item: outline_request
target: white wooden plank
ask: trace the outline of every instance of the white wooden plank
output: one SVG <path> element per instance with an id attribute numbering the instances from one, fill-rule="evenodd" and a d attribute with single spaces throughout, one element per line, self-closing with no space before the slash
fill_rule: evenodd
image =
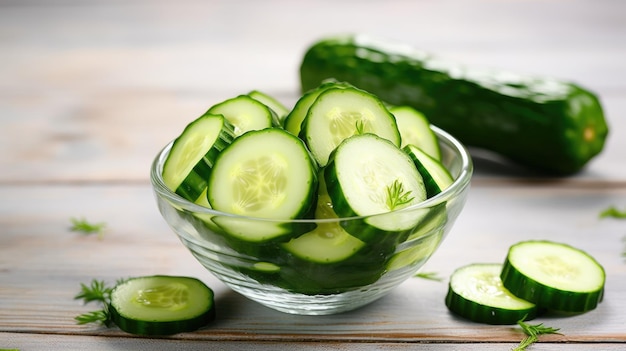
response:
<path id="1" fill-rule="evenodd" d="M 179 133 L 187 123 L 221 100 L 254 89 L 267 90 L 291 106 L 298 96 L 297 69 L 304 49 L 316 38 L 333 32 L 365 31 L 413 44 L 449 59 L 477 66 L 497 66 L 522 72 L 546 74 L 573 80 L 598 91 L 605 105 L 612 131 L 606 149 L 577 179 L 622 180 L 626 175 L 622 152 L 626 147 L 624 106 L 626 49 L 622 46 L 626 25 L 618 15 L 625 5 L 620 2 L 558 1 L 548 3 L 538 2 L 445 1 L 441 2 L 409 1 L 367 2 L 359 5 L 359 20 L 350 20 L 355 4 L 323 1 L 314 6 L 306 6 L 298 2 L 278 1 L 273 6 L 256 2 L 210 2 L 186 1 L 181 4 L 89 1 L 85 2 L 33 2 L 2 7 L 0 14 L 0 48 L 4 62 L 0 67 L 0 147 L 11 152 L 0 154 L 0 181 L 146 181 L 148 167 L 156 151 Z M 503 169 L 478 167 L 477 174 L 504 177 L 525 176 L 516 168 Z M 281 11 L 262 11 L 279 7 Z"/>
<path id="2" fill-rule="evenodd" d="M 344 343 L 308 342 L 297 341 L 288 343 L 276 342 L 223 340 L 218 342 L 210 342 L 199 340 L 146 339 L 142 338 L 115 338 L 92 336 L 74 336 L 39 334 L 30 335 L 6 333 L 0 333 L 0 345 L 4 347 L 16 348 L 21 350 L 38 351 L 71 350 L 81 350 L 88 344 L 91 351 L 138 350 L 156 350 L 209 351 L 213 350 L 226 351 L 246 351 L 250 350 L 259 351 L 298 351 L 305 350 L 316 351 L 341 350 L 345 349 L 365 351 L 384 350 L 444 350 L 448 351 L 473 349 L 491 351 L 512 350 L 517 344 L 509 343 L 496 344 L 478 343 L 452 344 L 448 343 L 370 343 L 348 342 Z M 590 343 L 580 344 L 569 343 L 565 344 L 538 342 L 532 346 L 532 350 L 574 350 L 572 351 L 595 349 L 610 351 L 623 349 L 623 345 L 617 344 L 594 344 Z"/>
<path id="3" fill-rule="evenodd" d="M 338 315 L 314 317 L 288 315 L 268 309 L 233 293 L 202 268 L 181 245 L 159 217 L 149 187 L 139 186 L 44 186 L 0 187 L 0 198 L 22 200 L 11 204 L 3 202 L 0 206 L 0 225 L 4 228 L 0 240 L 0 266 L 2 281 L 0 292 L 0 332 L 8 332 L 124 336 L 119 330 L 75 325 L 72 317 L 95 308 L 72 300 L 81 283 L 96 278 L 112 282 L 122 277 L 153 274 L 179 274 L 197 276 L 215 289 L 219 316 L 214 324 L 197 332 L 178 335 L 182 339 L 219 340 L 311 341 L 316 340 L 391 342 L 513 342 L 519 339 L 520 330 L 509 326 L 487 326 L 464 321 L 449 314 L 443 302 L 446 290 L 445 278 L 456 268 L 472 262 L 501 262 L 510 244 L 527 239 L 548 239 L 565 242 L 585 250 L 597 257 L 607 270 L 607 286 L 604 302 L 595 310 L 579 316 L 567 318 L 544 317 L 536 321 L 562 328 L 563 336 L 547 336 L 545 340 L 556 342 L 626 342 L 626 334 L 623 330 L 626 318 L 622 311 L 626 303 L 626 266 L 621 255 L 624 249 L 624 221 L 598 218 L 599 212 L 611 205 L 623 206 L 626 189 L 580 189 L 517 186 L 473 187 L 466 208 L 453 231 L 423 270 L 437 272 L 445 280 L 441 282 L 412 278 L 384 298 L 364 308 Z M 104 238 L 86 237 L 67 231 L 71 216 L 82 216 L 93 221 L 106 221 L 109 227 Z"/>

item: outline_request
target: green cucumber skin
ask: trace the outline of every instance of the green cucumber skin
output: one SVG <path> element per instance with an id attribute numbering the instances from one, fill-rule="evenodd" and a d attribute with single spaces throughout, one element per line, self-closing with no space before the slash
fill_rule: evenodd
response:
<path id="1" fill-rule="evenodd" d="M 198 163 L 194 166 L 192 170 L 175 192 L 182 197 L 191 201 L 196 201 L 207 186 L 208 180 L 210 174 L 216 158 L 224 149 L 232 143 L 235 138 L 233 127 L 228 121 L 224 119 L 224 123 L 222 130 L 219 134 L 217 139 L 214 144 Z"/>
<path id="2" fill-rule="evenodd" d="M 573 313 L 581 313 L 589 311 L 596 308 L 598 304 L 602 301 L 604 289 L 587 293 L 564 291 L 552 287 L 548 287 L 522 274 L 506 259 L 502 269 L 501 278 L 503 285 L 512 293 L 518 297 L 533 303 L 540 307 L 560 312 Z"/>
<path id="3" fill-rule="evenodd" d="M 514 82 L 506 78 L 503 71 L 480 78 L 473 77 L 480 73 L 463 67 L 446 64 L 419 53 L 397 51 L 379 44 L 375 41 L 361 36 L 346 36 L 323 39 L 313 44 L 304 55 L 300 68 L 301 84 L 304 91 L 319 85 L 321 81 L 330 78 L 348 82 L 379 97 L 388 103 L 396 105 L 409 105 L 424 113 L 432 123 L 449 132 L 467 145 L 487 149 L 542 173 L 553 175 L 569 175 L 580 171 L 591 159 L 602 151 L 608 132 L 608 128 L 600 102 L 595 94 L 578 85 L 554 79 L 520 76 L 521 81 Z"/>
<path id="4" fill-rule="evenodd" d="M 173 321 L 153 323 L 147 322 L 138 323 L 123 317 L 118 313 L 116 309 L 110 306 L 109 311 L 114 322 L 121 330 L 132 334 L 146 336 L 163 336 L 194 331 L 208 324 L 214 320 L 216 316 L 215 308 L 213 308 L 207 313 L 185 321 Z"/>
<path id="5" fill-rule="evenodd" d="M 458 295 L 449 287 L 445 299 L 445 303 L 448 308 L 455 313 L 463 317 L 475 322 L 494 325 L 512 325 L 521 320 L 531 320 L 537 317 L 539 313 L 537 308 L 520 310 L 509 310 L 501 308 L 481 305 L 481 308 L 476 308 L 476 303 L 469 301 Z"/>
<path id="6" fill-rule="evenodd" d="M 192 318 L 183 320 L 160 321 L 142 320 L 135 320 L 120 314 L 113 303 L 107 305 L 111 317 L 112 322 L 122 330 L 128 333 L 143 336 L 164 336 L 176 334 L 184 332 L 192 332 L 214 321 L 216 317 L 216 313 L 213 290 L 195 278 L 170 276 L 164 275 L 149 276 L 141 277 L 139 279 L 162 278 L 178 278 L 196 280 L 208 290 L 210 301 L 210 305 L 209 309 L 198 315 Z"/>

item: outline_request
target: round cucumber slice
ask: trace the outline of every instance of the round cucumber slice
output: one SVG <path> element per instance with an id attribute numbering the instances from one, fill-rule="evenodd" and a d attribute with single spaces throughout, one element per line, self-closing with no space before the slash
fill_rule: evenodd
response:
<path id="1" fill-rule="evenodd" d="M 373 134 L 360 134 L 345 139 L 335 151 L 328 166 L 325 170 L 325 179 L 335 212 L 341 217 L 364 216 L 371 216 L 364 219 L 367 224 L 382 231 L 394 232 L 411 230 L 421 221 L 423 216 L 416 216 L 415 212 L 399 210 L 421 202 L 426 199 L 426 192 L 422 177 L 410 158 L 404 152 L 391 142 Z M 365 233 L 369 231 L 366 227 L 359 231 Z M 361 236 L 354 230 L 348 230 L 349 232 Z"/>
<path id="2" fill-rule="evenodd" d="M 315 197 L 317 185 L 317 171 L 314 163 L 302 141 L 285 130 L 278 128 L 269 128 L 258 131 L 250 131 L 239 137 L 218 156 L 210 177 L 208 187 L 208 200 L 213 209 L 236 216 L 215 216 L 212 220 L 229 233 L 242 240 L 257 241 L 265 241 L 288 235 L 294 226 L 290 225 L 289 219 L 302 218 L 314 209 Z M 277 221 L 261 221 L 253 218 L 273 219 Z M 297 230 L 294 235 L 303 233 Z"/>
<path id="3" fill-rule="evenodd" d="M 218 154 L 232 142 L 235 137 L 233 127 L 220 115 L 205 114 L 188 124 L 174 142 L 163 167 L 163 179 L 168 188 L 184 198 L 193 202 L 198 201 L 206 190 L 208 178 Z"/>
<path id="4" fill-rule="evenodd" d="M 228 99 L 213 106 L 206 112 L 209 114 L 216 114 L 223 115 L 234 127 L 234 131 L 237 136 L 241 135 L 248 131 L 255 130 L 260 130 L 266 128 L 272 127 L 277 119 L 276 114 L 271 108 L 259 101 L 247 95 L 240 95 L 235 97 Z"/>
<path id="5" fill-rule="evenodd" d="M 404 105 L 402 106 L 393 106 L 388 109 L 395 117 L 401 136 L 402 141 L 401 148 L 410 145 L 415 145 L 421 149 L 434 159 L 441 160 L 441 150 L 436 135 L 430 127 L 428 119 L 420 112 L 414 108 L 409 106 Z"/>
<path id="6" fill-rule="evenodd" d="M 523 319 L 529 320 L 536 317 L 538 309 L 536 305 L 515 296 L 503 286 L 500 276 L 502 269 L 502 264 L 488 263 L 475 263 L 460 268 L 454 271 L 450 278 L 449 287 L 445 302 L 449 310 L 458 315 L 476 322 L 491 324 L 514 324 Z"/>
<path id="7" fill-rule="evenodd" d="M 333 221 L 328 222 L 320 222 L 315 229 L 296 238 L 282 245 L 285 250 L 305 260 L 320 263 L 331 263 L 344 260 L 356 253 L 366 244 L 348 233 L 340 226 L 339 222 Z M 320 194 L 317 201 L 316 218 L 321 219 L 338 218 L 332 208 L 332 203 L 329 196 L 324 191 L 320 190 Z M 320 183 L 320 189 L 326 186 Z"/>
<path id="8" fill-rule="evenodd" d="M 400 134 L 394 117 L 377 97 L 359 89 L 350 87 L 330 88 L 322 91 L 310 107 L 303 123 L 300 135 L 307 145 L 320 166 L 325 166 L 328 162 L 330 155 L 343 140 L 355 134 L 371 133 L 390 141 L 396 146 L 400 146 Z"/>
<path id="9" fill-rule="evenodd" d="M 564 312 L 579 313 L 594 309 L 601 300 L 603 295 L 605 280 L 605 272 L 602 266 L 592 257 L 583 251 L 566 244 L 547 241 L 524 241 L 510 247 L 501 275 L 503 283 L 513 294 L 538 305 L 552 310 Z"/>
<path id="10" fill-rule="evenodd" d="M 197 279 L 188 277 L 159 275 L 133 278 L 119 284 L 112 290 L 110 309 L 112 320 L 119 328 L 129 333 L 141 335 L 168 335 L 196 330 L 214 320 L 215 316 L 214 299 L 213 291 Z"/>

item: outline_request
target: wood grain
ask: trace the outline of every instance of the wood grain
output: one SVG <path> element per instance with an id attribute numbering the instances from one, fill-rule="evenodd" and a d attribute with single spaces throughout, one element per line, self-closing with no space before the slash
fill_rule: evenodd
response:
<path id="1" fill-rule="evenodd" d="M 579 316 L 564 318 L 549 316 L 537 320 L 561 328 L 563 336 L 546 336 L 547 341 L 565 342 L 626 342 L 623 326 L 626 318 L 620 307 L 626 305 L 626 266 L 621 255 L 624 249 L 625 225 L 623 221 L 598 218 L 598 213 L 626 195 L 626 189 L 593 190 L 506 186 L 482 186 L 472 188 L 468 202 L 454 229 L 424 270 L 435 272 L 445 280 L 441 282 L 413 278 L 377 302 L 355 311 L 331 316 L 310 317 L 289 315 L 268 309 L 233 293 L 202 268 L 182 246 L 160 217 L 148 186 L 85 186 L 0 187 L 1 198 L 20 197 L 22 201 L 10 206 L 2 204 L 0 222 L 4 229 L 0 241 L 2 284 L 0 291 L 0 332 L 17 332 L 38 334 L 124 336 L 119 330 L 76 325 L 72 317 L 92 309 L 73 300 L 81 282 L 87 283 L 93 278 L 114 282 L 118 278 L 154 274 L 178 274 L 196 276 L 215 289 L 219 316 L 214 324 L 197 332 L 179 335 L 173 338 L 200 340 L 333 341 L 428 342 L 513 342 L 519 339 L 520 331 L 510 326 L 486 326 L 465 321 L 448 313 L 443 301 L 447 287 L 446 279 L 454 269 L 471 262 L 502 262 L 509 246 L 517 241 L 538 238 L 566 242 L 589 252 L 603 264 L 607 272 L 606 298 L 596 310 Z M 84 216 L 94 221 L 107 221 L 105 237 L 85 236 L 67 230 L 71 216 Z"/>
<path id="2" fill-rule="evenodd" d="M 443 303 L 447 278 L 455 268 L 474 262 L 501 262 L 510 244 L 527 239 L 549 239 L 565 242 L 590 252 L 603 264 L 607 273 L 606 298 L 595 311 L 572 317 L 545 316 L 536 320 L 561 329 L 562 335 L 545 336 L 532 350 L 619 350 L 626 344 L 626 260 L 626 220 L 598 218 L 600 212 L 611 205 L 626 209 L 626 50 L 626 2 L 606 0 L 504 1 L 328 1 L 197 1 L 11 0 L 0 2 L 0 280 L 0 347 L 27 350 L 148 350 L 159 349 L 202 350 L 346 349 L 503 350 L 512 348 L 523 336 L 515 326 L 487 326 L 465 321 L 450 314 Z M 310 317 L 289 315 L 265 308 L 229 290 L 194 260 L 160 217 L 149 184 L 149 167 L 158 150 L 177 135 L 187 123 L 218 101 L 259 88 L 292 107 L 299 95 L 298 66 L 305 47 L 321 36 L 346 32 L 363 32 L 407 43 L 448 60 L 477 67 L 492 67 L 571 80 L 599 93 L 611 131 L 604 150 L 584 171 L 570 178 L 541 178 L 480 150 L 472 150 L 476 168 L 467 205 L 448 238 L 422 271 L 438 273 L 443 282 L 412 278 L 380 300 L 355 311 L 332 316 Z M 112 282 L 119 278 L 152 274 L 178 274 L 198 277 L 215 289 L 219 318 L 207 328 L 162 339 L 136 338 L 113 328 L 75 325 L 73 317 L 96 308 L 73 299 L 81 284 L 94 278 Z M 72 216 L 107 224 L 103 239 L 69 231 Z"/>

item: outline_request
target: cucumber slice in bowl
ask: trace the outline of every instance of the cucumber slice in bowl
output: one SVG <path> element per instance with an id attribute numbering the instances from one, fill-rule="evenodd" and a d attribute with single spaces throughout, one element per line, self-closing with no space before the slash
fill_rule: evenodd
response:
<path id="1" fill-rule="evenodd" d="M 426 200 L 426 191 L 422 177 L 409 156 L 391 142 L 373 134 L 360 134 L 347 138 L 337 147 L 324 171 L 325 179 L 335 212 L 342 218 L 367 216 L 361 221 L 346 221 L 351 224 L 345 230 L 366 242 L 381 241 L 380 234 L 398 232 L 408 234 L 422 219 L 423 215 L 416 215 L 416 211 L 399 211 Z M 424 210 L 423 216 L 429 212 Z"/>
<path id="2" fill-rule="evenodd" d="M 518 243 L 510 247 L 501 275 L 504 286 L 517 296 L 543 307 L 560 312 L 575 313 L 581 313 L 594 309 L 601 300 L 603 296 L 605 280 L 605 272 L 602 266 L 592 257 L 583 251 L 566 244 L 547 241 L 534 241 L 530 240 Z"/>
<path id="3" fill-rule="evenodd" d="M 423 177 L 427 192 L 428 198 L 435 196 L 451 185 L 454 181 L 453 177 L 443 164 L 415 145 L 410 144 L 403 147 L 403 149 L 411 158 L 414 162 L 418 170 Z"/>
<path id="4" fill-rule="evenodd" d="M 441 160 L 441 150 L 436 135 L 430 127 L 429 121 L 423 114 L 412 107 L 408 106 L 393 106 L 388 109 L 395 117 L 401 136 L 402 141 L 401 148 L 410 144 L 414 145 L 422 150 L 436 160 Z"/>
<path id="5" fill-rule="evenodd" d="M 180 196 L 192 202 L 198 201 L 206 190 L 209 175 L 216 159 L 220 152 L 228 146 L 235 138 L 233 127 L 220 115 L 205 114 L 188 124 L 181 134 L 174 141 L 172 147 L 164 164 L 162 176 L 166 186 Z"/>
<path id="6" fill-rule="evenodd" d="M 213 321 L 215 317 L 214 298 L 213 291 L 202 282 L 194 278 L 187 277 L 158 275 L 134 278 L 125 281 L 117 285 L 111 292 L 111 302 L 109 308 L 113 322 L 121 329 L 129 333 L 140 335 L 168 335 L 193 331 Z"/>
<path id="7" fill-rule="evenodd" d="M 282 244 L 283 248 L 290 253 L 305 260 L 317 263 L 327 264 L 344 260 L 358 252 L 365 244 L 360 240 L 346 232 L 336 220 L 338 217 L 333 208 L 332 201 L 327 191 L 323 176 L 319 177 L 318 197 L 315 214 L 315 219 L 331 219 L 328 222 L 320 221 L 315 229 L 296 238 L 290 240 L 289 242 Z"/>
<path id="8" fill-rule="evenodd" d="M 451 276 L 445 302 L 449 310 L 458 315 L 476 322 L 491 324 L 514 324 L 523 319 L 529 320 L 536 317 L 538 310 L 537 305 L 517 297 L 505 288 L 500 277 L 502 269 L 502 264 L 488 263 L 475 263 L 456 269 Z"/>
<path id="9" fill-rule="evenodd" d="M 314 208 L 317 184 L 317 170 L 315 164 L 302 141 L 285 130 L 278 128 L 268 128 L 263 130 L 251 131 L 239 137 L 219 155 L 210 176 L 207 195 L 212 208 L 225 214 L 213 217 L 213 221 L 231 235 L 245 241 L 256 242 L 289 239 L 284 236 L 295 236 L 301 233 L 296 222 L 286 220 L 306 217 Z M 293 226 L 285 223 L 290 222 Z"/>
<path id="10" fill-rule="evenodd" d="M 303 122 L 300 136 L 306 143 L 317 162 L 322 167 L 327 164 L 331 153 L 346 138 L 355 134 L 372 133 L 389 140 L 396 146 L 400 146 L 400 134 L 394 117 L 377 97 L 359 89 L 351 87 L 333 88 L 322 91 L 310 107 Z"/>
<path id="11" fill-rule="evenodd" d="M 272 127 L 278 119 L 277 115 L 271 108 L 259 101 L 247 95 L 239 95 L 214 105 L 207 110 L 206 114 L 216 114 L 223 115 L 234 127 L 235 134 L 238 136 L 243 134 L 248 131 L 255 130 L 259 130 Z"/>
<path id="12" fill-rule="evenodd" d="M 258 90 L 251 90 L 247 95 L 269 107 L 275 114 L 276 120 L 274 121 L 276 125 L 282 125 L 282 122 L 289 112 L 289 109 L 275 98 L 268 94 Z"/>
<path id="13" fill-rule="evenodd" d="M 310 107 L 321 93 L 326 90 L 332 88 L 338 88 L 353 87 L 347 84 L 333 81 L 329 81 L 322 84 L 318 87 L 304 93 L 298 100 L 291 111 L 288 113 L 283 122 L 283 127 L 288 131 L 295 135 L 299 135 L 301 130 L 302 123 L 305 119 Z"/>

